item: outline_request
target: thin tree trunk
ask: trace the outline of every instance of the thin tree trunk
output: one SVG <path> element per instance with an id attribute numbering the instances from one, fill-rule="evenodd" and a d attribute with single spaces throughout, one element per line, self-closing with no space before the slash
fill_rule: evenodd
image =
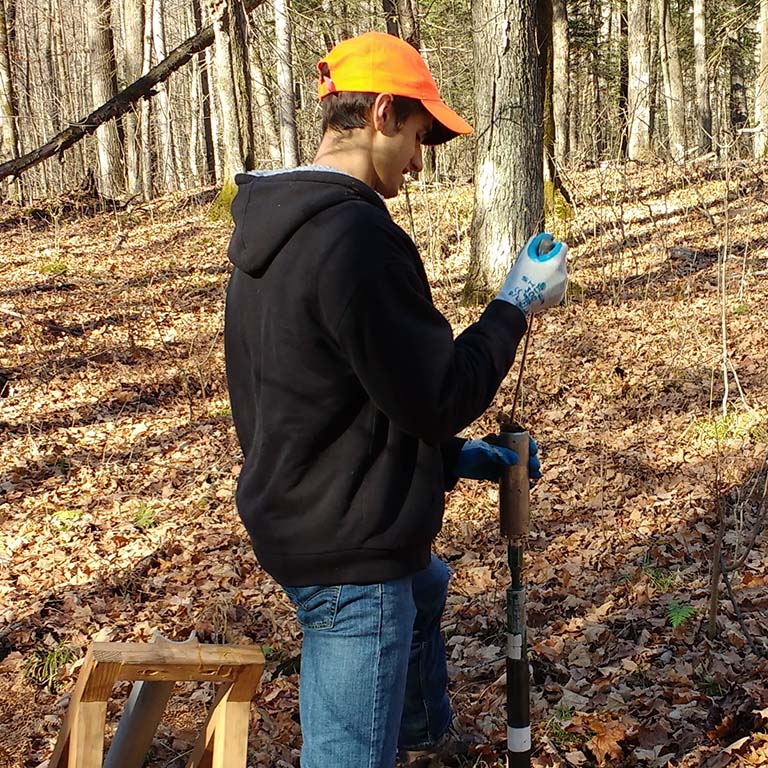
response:
<path id="1" fill-rule="evenodd" d="M 263 64 L 261 58 L 260 47 L 257 43 L 249 47 L 249 51 L 253 86 L 253 92 L 264 137 L 272 164 L 279 165 L 282 160 L 279 135 L 276 122 L 274 108 L 265 84 Z"/>
<path id="2" fill-rule="evenodd" d="M 150 200 L 153 195 L 153 164 L 151 134 L 151 127 L 152 105 L 148 98 L 141 101 L 140 116 L 140 155 L 142 194 L 144 200 Z M 143 76 L 150 71 L 152 58 L 152 50 L 153 0 L 145 0 L 144 15 L 142 70 Z"/>
<path id="3" fill-rule="evenodd" d="M 416 50 L 420 50 L 421 45 L 420 28 L 418 13 L 416 6 L 417 0 L 395 0 L 402 39 L 412 45 Z"/>
<path id="4" fill-rule="evenodd" d="M 759 52 L 759 68 L 756 85 L 756 96 L 755 100 L 756 114 L 756 120 L 759 130 L 755 135 L 754 154 L 756 159 L 763 159 L 768 153 L 768 96 L 768 0 L 760 0 L 759 33 L 759 40 L 758 44 Z"/>
<path id="5" fill-rule="evenodd" d="M 144 0 L 123 0 L 124 20 L 125 52 L 123 62 L 124 79 L 127 84 L 137 81 L 144 72 Z M 138 195 L 142 193 L 142 181 L 140 109 L 130 109 L 125 116 L 127 172 L 128 190 L 130 195 Z"/>
<path id="6" fill-rule="evenodd" d="M 537 0 L 537 44 L 543 94 L 543 181 L 553 183 L 552 191 L 554 195 L 554 186 L 556 174 L 555 167 L 555 127 L 553 103 L 553 53 L 552 30 L 553 11 L 552 0 Z"/>
<path id="7" fill-rule="evenodd" d="M 384 13 L 387 33 L 396 37 L 399 37 L 397 9 L 394 0 L 382 0 L 382 8 Z"/>
<path id="8" fill-rule="evenodd" d="M 171 110 L 167 84 L 163 82 L 158 85 L 156 90 L 157 102 L 156 117 L 158 148 L 157 156 L 160 173 L 167 191 L 172 192 L 178 190 L 178 183 L 173 140 Z M 152 43 L 156 61 L 163 61 L 166 57 L 165 28 L 163 12 L 163 5 L 161 0 L 153 0 L 152 9 L 153 18 L 152 23 Z"/>
<path id="9" fill-rule="evenodd" d="M 676 30 L 671 20 L 669 0 L 657 0 L 659 23 L 659 49 L 666 107 L 669 138 L 669 153 L 674 162 L 682 162 L 686 156 L 685 111 L 683 81 L 677 42 Z"/>
<path id="10" fill-rule="evenodd" d="M 278 57 L 277 62 L 277 73 L 279 97 L 280 133 L 283 162 L 286 167 L 295 167 L 299 162 L 299 152 L 295 113 L 295 107 L 293 87 L 293 73 L 291 47 L 291 34 L 287 0 L 275 0 L 274 7 Z"/>
<path id="11" fill-rule="evenodd" d="M 698 139 L 699 150 L 703 155 L 712 149 L 712 115 L 709 91 L 709 79 L 707 69 L 705 0 L 693 0 L 694 46 Z"/>
<path id="12" fill-rule="evenodd" d="M 89 48 L 91 71 L 91 91 L 94 105 L 99 105 L 109 101 L 117 94 L 116 81 L 116 66 L 109 0 L 86 0 L 86 9 L 88 16 Z M 102 196 L 112 199 L 119 197 L 123 191 L 120 143 L 116 123 L 110 122 L 97 126 L 96 133 L 99 167 L 100 192 Z"/>
<path id="13" fill-rule="evenodd" d="M 570 54 L 567 9 L 566 0 L 553 0 L 552 38 L 553 42 L 553 80 L 552 101 L 555 139 L 555 159 L 556 165 L 559 169 L 566 164 L 568 155 L 568 118 L 570 106 L 569 90 Z"/>
<path id="14" fill-rule="evenodd" d="M 650 10 L 648 0 L 629 0 L 628 9 L 628 104 L 629 120 L 628 143 L 628 156 L 630 160 L 646 161 L 652 158 L 650 138 L 651 132 L 651 99 L 650 38 Z"/>
<path id="15" fill-rule="evenodd" d="M 214 171 L 214 177 L 218 185 L 222 185 L 224 181 L 224 162 L 222 150 L 222 132 L 221 107 L 220 102 L 217 98 L 215 45 L 211 49 L 205 50 L 206 60 L 206 69 L 210 86 L 210 97 L 209 101 Z"/>
<path id="16" fill-rule="evenodd" d="M 19 154 L 19 147 L 16 123 L 17 117 L 15 93 L 11 67 L 10 48 L 6 10 L 5 3 L 10 4 L 14 0 L 0 0 L 0 158 L 8 157 L 15 160 Z M 13 195 L 18 203 L 22 203 L 21 186 L 16 181 L 13 185 Z"/>
<path id="17" fill-rule="evenodd" d="M 216 181 L 215 155 L 212 122 L 212 97 L 210 87 L 210 71 L 208 66 L 207 51 L 201 51 L 197 55 L 199 77 L 201 117 L 204 142 L 204 152 L 207 174 L 210 180 Z M 195 23 L 197 29 L 203 29 L 201 0 L 192 0 L 192 7 Z"/>

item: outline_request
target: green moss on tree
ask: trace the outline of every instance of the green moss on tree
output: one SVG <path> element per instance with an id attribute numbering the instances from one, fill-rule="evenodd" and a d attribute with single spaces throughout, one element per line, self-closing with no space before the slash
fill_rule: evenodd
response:
<path id="1" fill-rule="evenodd" d="M 569 223 L 574 217 L 574 212 L 572 207 L 567 201 L 559 189 L 557 189 L 552 181 L 544 181 L 544 198 L 545 220 L 547 224 L 547 230 L 551 232 L 556 239 L 563 239 L 567 241 L 570 228 Z"/>
<path id="2" fill-rule="evenodd" d="M 230 180 L 224 184 L 214 200 L 208 213 L 208 219 L 212 221 L 231 221 L 231 205 L 237 190 L 237 186 L 234 180 Z"/>

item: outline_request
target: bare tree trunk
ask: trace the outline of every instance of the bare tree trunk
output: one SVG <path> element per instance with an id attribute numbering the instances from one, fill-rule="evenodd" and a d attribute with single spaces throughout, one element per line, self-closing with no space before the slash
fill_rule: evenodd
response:
<path id="1" fill-rule="evenodd" d="M 568 119 L 570 104 L 569 93 L 570 51 L 566 0 L 553 0 L 552 38 L 553 42 L 553 80 L 552 101 L 555 139 L 555 161 L 557 167 L 562 167 L 566 164 L 568 155 Z"/>
<path id="2" fill-rule="evenodd" d="M 222 150 L 222 133 L 221 106 L 217 98 L 216 65 L 215 46 L 205 51 L 206 59 L 206 69 L 210 86 L 210 97 L 209 101 L 214 171 L 214 177 L 218 186 L 224 183 L 224 162 Z"/>
<path id="3" fill-rule="evenodd" d="M 162 82 L 158 84 L 156 91 L 157 101 L 156 117 L 158 148 L 157 156 L 160 173 L 167 191 L 172 192 L 178 190 L 178 183 L 174 153 L 170 100 L 166 83 Z M 153 0 L 152 7 L 152 42 L 156 62 L 166 59 L 165 27 L 163 12 L 163 6 L 161 0 Z"/>
<path id="4" fill-rule="evenodd" d="M 397 9 L 394 0 L 382 0 L 382 7 L 385 18 L 387 33 L 396 37 L 399 37 Z"/>
<path id="5" fill-rule="evenodd" d="M 299 153 L 293 85 L 293 75 L 290 20 L 288 14 L 288 0 L 274 0 L 275 25 L 277 42 L 277 73 L 279 97 L 280 133 L 283 162 L 286 167 L 296 167 L 299 163 Z"/>
<path id="6" fill-rule="evenodd" d="M 768 153 L 768 140 L 766 132 L 768 128 L 768 0 L 760 0 L 758 56 L 759 66 L 755 91 L 756 91 L 755 104 L 756 120 L 759 130 L 755 135 L 754 154 L 756 159 L 763 159 Z"/>
<path id="7" fill-rule="evenodd" d="M 256 103 L 263 133 L 272 164 L 280 165 L 282 161 L 280 146 L 280 139 L 273 105 L 266 87 L 259 45 L 255 44 L 249 47 L 249 52 L 252 76 L 254 99 Z"/>
<path id="8" fill-rule="evenodd" d="M 628 117 L 629 121 L 628 140 L 628 156 L 630 160 L 646 161 L 652 158 L 650 138 L 651 118 L 651 104 L 650 100 L 651 86 L 650 55 L 650 10 L 648 0 L 628 0 Z"/>
<path id="9" fill-rule="evenodd" d="M 10 46 L 6 9 L 6 1 L 9 5 L 14 0 L 0 0 L 0 158 L 17 158 L 20 153 L 16 123 L 17 117 L 15 93 L 11 67 Z M 12 183 L 12 194 L 18 204 L 23 203 L 21 183 L 17 180 Z"/>
<path id="10" fill-rule="evenodd" d="M 91 69 L 91 91 L 94 105 L 106 103 L 116 95 L 116 66 L 109 0 L 86 0 L 89 40 L 89 49 Z M 123 193 L 123 177 L 121 165 L 122 156 L 116 122 L 111 121 L 96 128 L 96 134 L 99 163 L 100 194 L 107 198 L 117 198 Z"/>
<path id="11" fill-rule="evenodd" d="M 125 53 L 123 63 L 124 76 L 126 84 L 136 81 L 144 72 L 144 0 L 123 0 L 124 20 Z M 129 195 L 138 195 L 142 193 L 142 182 L 140 109 L 132 109 L 125 114 L 126 142 L 127 174 Z"/>
<path id="12" fill-rule="evenodd" d="M 210 86 L 210 72 L 208 64 L 207 51 L 200 51 L 197 55 L 200 89 L 201 116 L 204 144 L 204 151 L 207 174 L 210 180 L 215 181 L 216 177 L 215 155 L 212 122 L 212 96 Z M 192 0 L 192 7 L 196 28 L 201 30 L 203 26 L 202 8 L 199 0 Z"/>
<path id="13" fill-rule="evenodd" d="M 669 138 L 669 153 L 674 162 L 681 162 L 685 159 L 686 149 L 685 120 L 685 106 L 682 73 L 677 41 L 677 34 L 671 18 L 669 0 L 657 0 L 659 23 L 659 49 L 667 115 Z"/>
<path id="14" fill-rule="evenodd" d="M 709 79 L 707 69 L 705 0 L 693 0 L 694 41 L 695 73 L 697 108 L 698 140 L 699 150 L 703 155 L 712 149 L 712 115 L 709 91 Z"/>
<path id="15" fill-rule="evenodd" d="M 153 195 L 153 171 L 151 133 L 151 118 L 152 110 L 150 101 L 146 99 L 141 102 L 140 115 L 140 155 L 142 194 L 144 200 L 150 200 Z M 143 38 L 142 75 L 150 71 L 152 56 L 152 46 L 153 0 L 145 0 Z"/>
<path id="16" fill-rule="evenodd" d="M 252 170 L 255 166 L 255 147 L 253 123 L 252 94 L 252 87 L 246 40 L 247 36 L 248 22 L 243 0 L 232 0 L 229 14 L 231 51 L 230 51 L 237 104 L 238 127 L 243 154 L 243 158 L 246 170 Z"/>
<path id="17" fill-rule="evenodd" d="M 554 184 L 556 175 L 555 164 L 555 126 L 553 104 L 553 58 L 552 25 L 553 13 L 552 0 L 537 0 L 537 44 L 539 64 L 543 93 L 543 180 Z M 554 185 L 551 193 L 554 194 Z"/>
<path id="18" fill-rule="evenodd" d="M 228 13 L 228 4 L 223 2 L 210 5 L 215 41 L 214 54 L 215 76 L 215 84 L 221 108 L 222 177 L 219 181 L 224 185 L 232 183 L 235 174 L 245 171 L 244 149 L 241 144 L 237 113 L 237 98 L 232 68 Z"/>
<path id="19" fill-rule="evenodd" d="M 475 172 L 475 204 L 472 225 L 472 245 L 469 273 L 464 291 L 464 301 L 468 303 L 484 303 L 498 288 L 514 256 L 525 242 L 543 224 L 542 129 L 543 95 L 536 46 L 536 0 L 520 0 L 512 9 L 500 0 L 476 0 L 472 5 L 474 58 L 476 75 L 475 96 L 477 146 Z"/>
<path id="20" fill-rule="evenodd" d="M 10 157 L 14 158 L 18 156 L 18 145 L 16 127 L 16 121 L 17 117 L 11 65 L 10 48 L 6 17 L 5 4 L 8 0 L 0 0 L 0 157 Z"/>
<path id="21" fill-rule="evenodd" d="M 418 12 L 416 5 L 417 0 L 395 0 L 402 39 L 411 45 L 419 51 L 421 46 L 420 28 Z"/>

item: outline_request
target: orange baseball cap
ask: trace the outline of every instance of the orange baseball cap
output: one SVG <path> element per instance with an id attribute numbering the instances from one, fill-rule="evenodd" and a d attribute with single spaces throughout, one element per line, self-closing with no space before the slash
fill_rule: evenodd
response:
<path id="1" fill-rule="evenodd" d="M 470 134 L 473 129 L 465 120 L 447 106 L 440 97 L 436 83 L 419 53 L 408 43 L 393 35 L 377 32 L 369 32 L 362 35 L 340 42 L 317 65 L 320 76 L 318 91 L 321 100 L 331 93 L 346 92 L 391 93 L 395 95 L 418 99 L 435 120 L 433 129 L 423 142 L 427 145 L 441 144 L 461 134 Z"/>

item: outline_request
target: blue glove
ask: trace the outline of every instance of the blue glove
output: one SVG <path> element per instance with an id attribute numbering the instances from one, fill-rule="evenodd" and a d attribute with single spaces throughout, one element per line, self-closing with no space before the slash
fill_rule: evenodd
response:
<path id="1" fill-rule="evenodd" d="M 462 448 L 455 466 L 456 475 L 463 478 L 483 480 L 499 481 L 503 468 L 518 464 L 519 456 L 515 451 L 483 440 L 468 440 Z M 529 459 L 528 466 L 529 476 L 533 479 L 541 478 L 540 462 L 537 456 L 538 452 L 538 447 L 535 441 L 529 437 Z"/>

